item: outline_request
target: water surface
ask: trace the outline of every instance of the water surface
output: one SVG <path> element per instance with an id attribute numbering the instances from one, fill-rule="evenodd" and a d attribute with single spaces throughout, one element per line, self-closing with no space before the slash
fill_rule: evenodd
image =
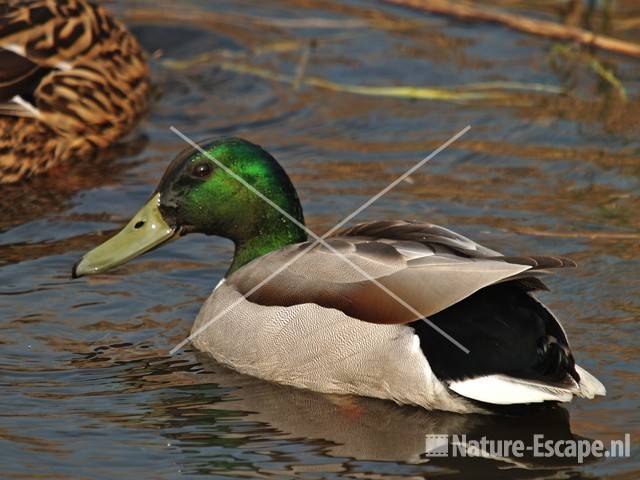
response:
<path id="1" fill-rule="evenodd" d="M 424 459 L 425 433 L 465 433 L 517 440 L 540 432 L 554 438 L 620 438 L 625 432 L 640 437 L 638 339 L 640 312 L 640 70 L 638 61 L 599 52 L 596 57 L 626 88 L 627 101 L 578 54 L 548 40 L 519 34 L 495 25 L 466 23 L 374 2 L 294 1 L 193 1 L 176 3 L 164 1 L 111 2 L 151 54 L 158 94 L 151 113 L 128 144 L 106 160 L 71 166 L 25 185 L 0 189 L 0 314 L 2 330 L 0 364 L 0 454 L 4 478 L 169 478 L 216 475 L 222 478 L 420 478 L 437 474 L 457 478 L 638 478 L 640 471 L 638 457 L 590 461 L 583 465 L 556 459 Z M 240 135 L 269 149 L 289 172 L 301 196 L 309 226 L 321 234 L 463 127 L 471 124 L 471 132 L 360 215 L 357 219 L 398 218 L 424 220 L 446 225 L 507 254 L 560 254 L 577 260 L 579 269 L 548 278 L 552 291 L 541 295 L 564 322 L 579 362 L 606 384 L 608 396 L 593 401 L 579 400 L 565 408 L 517 417 L 464 416 L 430 412 L 369 399 L 327 396 L 270 384 L 231 372 L 188 347 L 172 357 L 167 352 L 187 335 L 199 307 L 227 268 L 233 250 L 230 241 L 195 235 L 169 245 L 107 275 L 72 281 L 69 270 L 78 257 L 124 224 L 149 195 L 171 158 L 186 145 L 168 129 L 173 125 L 194 139 L 225 135 Z M 345 85 L 451 87 L 486 82 L 522 82 L 548 91 L 498 90 L 503 95 L 470 101 L 414 100 L 343 92 Z M 640 10 L 630 1 L 621 3 L 608 27 L 612 33 L 631 40 L 640 36 L 625 20 L 640 17 Z M 555 2 L 501 2 L 522 13 L 557 19 Z M 316 78 L 335 83 L 332 89 L 310 85 Z M 277 75 L 295 76 L 299 73 L 296 85 Z"/>

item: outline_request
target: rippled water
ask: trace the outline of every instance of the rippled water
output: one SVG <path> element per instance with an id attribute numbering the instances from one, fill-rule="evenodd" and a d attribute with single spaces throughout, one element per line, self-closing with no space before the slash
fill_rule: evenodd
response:
<path id="1" fill-rule="evenodd" d="M 149 117 L 131 141 L 110 159 L 66 168 L 30 184 L 0 188 L 0 315 L 2 327 L 0 365 L 0 454 L 3 478 L 166 478 L 215 474 L 222 477 L 382 479 L 448 475 L 457 478 L 637 478 L 640 474 L 638 457 L 590 461 L 583 465 L 557 459 L 424 459 L 425 433 L 457 433 L 526 440 L 535 432 L 556 438 L 579 436 L 609 440 L 630 432 L 634 440 L 640 437 L 638 339 L 640 312 L 640 70 L 638 61 L 600 53 L 596 55 L 624 86 L 628 99 L 625 103 L 614 85 L 596 74 L 588 60 L 545 39 L 521 35 L 495 25 L 462 23 L 377 2 L 281 1 L 114 2 L 109 6 L 125 19 L 152 55 L 158 98 Z M 310 227 L 322 233 L 468 123 L 473 130 L 357 218 L 402 218 L 426 220 L 451 227 L 505 253 L 556 253 L 576 259 L 581 268 L 549 279 L 552 291 L 542 296 L 565 323 L 579 362 L 607 385 L 607 398 L 576 401 L 565 409 L 513 417 L 464 416 L 430 412 L 369 399 L 326 396 L 265 383 L 230 371 L 188 348 L 171 357 L 167 351 L 186 336 L 201 303 L 224 272 L 232 254 L 230 241 L 200 236 L 187 237 L 104 276 L 71 281 L 70 270 L 76 258 L 124 224 L 151 192 L 168 162 L 185 144 L 168 130 L 172 124 L 193 138 L 238 134 L 264 146 L 280 160 L 297 185 Z M 462 102 L 392 98 L 339 91 L 354 86 L 461 86 L 481 82 L 521 82 L 563 88 L 569 93 L 500 90 L 504 95 Z M 610 26 L 616 35 L 637 40 L 640 34 L 623 21 L 640 15 L 637 4 L 618 1 L 621 12 Z M 524 4 L 537 7 L 536 14 L 556 18 L 554 2 L 503 2 L 525 13 Z M 297 76 L 296 85 L 275 74 Z M 317 79 L 335 82 L 324 89 Z"/>

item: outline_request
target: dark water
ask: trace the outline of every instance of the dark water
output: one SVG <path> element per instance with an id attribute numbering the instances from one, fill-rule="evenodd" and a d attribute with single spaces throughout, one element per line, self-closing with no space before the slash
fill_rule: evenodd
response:
<path id="1" fill-rule="evenodd" d="M 638 478 L 640 465 L 632 445 L 632 457 L 577 463 L 555 459 L 424 459 L 425 433 L 463 433 L 529 441 L 534 432 L 557 438 L 576 436 L 611 440 L 630 432 L 634 440 L 640 437 L 638 340 L 640 312 L 640 63 L 601 52 L 595 58 L 626 88 L 626 103 L 614 83 L 603 78 L 587 56 L 544 39 L 522 35 L 494 25 L 463 23 L 377 3 L 300 0 L 265 2 L 114 2 L 110 7 L 125 19 L 154 57 L 154 76 L 160 93 L 152 112 L 133 140 L 110 160 L 72 166 L 26 185 L 2 187 L 0 227 L 0 383 L 0 454 L 3 478 L 177 478 L 183 476 L 385 479 L 447 475 L 454 478 Z M 173 125 L 194 138 L 238 134 L 263 145 L 281 161 L 299 190 L 310 227 L 322 233 L 461 128 L 472 125 L 467 135 L 357 218 L 415 218 L 447 225 L 505 253 L 561 254 L 579 261 L 580 269 L 549 278 L 552 291 L 542 296 L 565 323 L 579 362 L 604 382 L 609 395 L 595 401 L 577 400 L 565 409 L 513 417 L 464 416 L 429 412 L 368 399 L 326 396 L 269 384 L 231 372 L 188 348 L 171 357 L 167 352 L 187 335 L 199 307 L 226 268 L 232 252 L 228 241 L 197 236 L 176 242 L 108 275 L 73 281 L 69 274 L 75 259 L 125 223 L 147 197 L 173 155 L 186 145 L 168 129 Z M 344 92 L 348 87 L 319 88 L 317 78 L 341 84 L 377 86 L 460 86 L 482 82 L 521 82 L 563 89 L 565 94 L 499 89 L 472 101 L 415 100 Z M 606 27 L 619 37 L 638 40 L 640 33 L 628 20 L 640 17 L 636 2 L 622 2 Z M 557 19 L 555 2 L 503 2 L 522 12 Z M 298 85 L 264 77 L 305 70 Z M 238 71 L 247 66 L 263 69 L 253 75 Z"/>

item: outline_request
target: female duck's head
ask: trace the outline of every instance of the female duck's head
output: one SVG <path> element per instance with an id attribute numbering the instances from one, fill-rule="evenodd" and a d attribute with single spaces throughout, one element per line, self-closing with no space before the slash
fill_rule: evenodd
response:
<path id="1" fill-rule="evenodd" d="M 178 155 L 169 166 L 151 198 L 118 234 L 86 254 L 73 268 L 73 277 L 103 272 L 122 264 L 181 235 L 194 232 L 225 237 L 235 242 L 236 250 L 229 274 L 253 259 L 289 244 L 306 240 L 306 234 L 299 224 L 304 224 L 302 210 L 296 191 L 286 173 L 273 157 L 259 146 L 238 138 L 230 138 L 201 142 L 201 150 L 189 148 Z M 258 191 L 299 223 L 293 222 L 253 190 Z M 238 177 L 254 188 L 248 188 Z"/>

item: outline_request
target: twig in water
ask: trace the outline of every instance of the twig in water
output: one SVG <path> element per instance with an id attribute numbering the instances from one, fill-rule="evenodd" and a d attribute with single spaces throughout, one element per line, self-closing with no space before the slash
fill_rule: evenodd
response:
<path id="1" fill-rule="evenodd" d="M 293 82 L 293 87 L 295 90 L 299 90 L 301 84 L 309 61 L 312 48 L 315 46 L 315 42 L 312 39 L 304 48 L 299 62 L 297 66 Z"/>
<path id="2" fill-rule="evenodd" d="M 640 58 L 640 44 L 617 39 L 603 35 L 599 35 L 591 31 L 569 25 L 563 25 L 555 22 L 530 18 L 525 16 L 509 13 L 483 6 L 479 7 L 446 0 L 385 0 L 386 2 L 418 9 L 434 13 L 446 15 L 466 20 L 487 21 L 503 24 L 513 29 L 530 34 L 562 40 L 570 40 L 585 45 L 626 55 Z"/>

